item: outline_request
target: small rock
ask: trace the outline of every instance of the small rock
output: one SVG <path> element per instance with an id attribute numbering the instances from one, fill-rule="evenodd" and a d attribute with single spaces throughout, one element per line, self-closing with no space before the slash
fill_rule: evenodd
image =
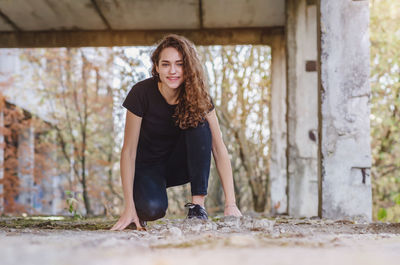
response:
<path id="1" fill-rule="evenodd" d="M 169 233 L 169 229 L 164 228 L 164 229 L 159 230 L 157 233 L 157 234 L 164 235 L 168 235 Z"/>
<path id="2" fill-rule="evenodd" d="M 169 227 L 168 233 L 170 236 L 177 237 L 181 237 L 182 235 L 182 230 L 176 227 L 171 227 L 170 229 Z"/>
<path id="3" fill-rule="evenodd" d="M 241 219 L 241 224 L 242 228 L 249 229 L 247 230 L 252 230 L 253 226 L 254 219 L 249 216 L 243 216 Z"/>
<path id="4" fill-rule="evenodd" d="M 221 218 L 221 219 L 218 223 L 219 226 L 223 227 L 227 227 L 235 229 L 239 229 L 241 225 L 241 218 L 239 217 L 229 216 L 228 216 Z"/>
<path id="5" fill-rule="evenodd" d="M 183 233 L 190 232 L 194 233 L 193 232 L 197 233 L 208 230 L 213 229 L 213 226 L 211 222 L 205 220 L 195 219 L 187 219 L 183 222 L 182 227 Z"/>
<path id="6" fill-rule="evenodd" d="M 254 220 L 253 224 L 253 228 L 251 230 L 255 231 L 259 231 L 272 232 L 275 222 L 265 219 L 262 219 L 258 220 Z"/>
<path id="7" fill-rule="evenodd" d="M 353 218 L 355 224 L 369 224 L 370 222 L 369 218 L 363 215 L 358 215 Z"/>
<path id="8" fill-rule="evenodd" d="M 220 230 L 220 232 L 225 233 L 231 232 L 232 231 L 231 228 L 227 227 L 222 227 Z"/>

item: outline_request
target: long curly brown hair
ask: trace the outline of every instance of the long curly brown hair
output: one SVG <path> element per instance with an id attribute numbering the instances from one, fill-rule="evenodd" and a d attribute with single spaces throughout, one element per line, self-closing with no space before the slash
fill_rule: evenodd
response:
<path id="1" fill-rule="evenodd" d="M 161 51 L 166 48 L 172 47 L 178 50 L 182 56 L 183 60 L 183 73 L 184 81 L 181 86 L 178 98 L 179 101 L 173 116 L 177 125 L 182 129 L 186 129 L 190 127 L 197 127 L 200 122 L 204 122 L 206 114 L 210 111 L 212 107 L 211 98 L 209 94 L 209 89 L 206 80 L 204 70 L 198 56 L 197 52 L 193 43 L 184 37 L 174 34 L 169 34 L 162 39 L 152 53 L 151 58 L 153 66 L 152 67 L 152 75 L 160 81 L 156 70 L 156 66 L 159 63 Z"/>

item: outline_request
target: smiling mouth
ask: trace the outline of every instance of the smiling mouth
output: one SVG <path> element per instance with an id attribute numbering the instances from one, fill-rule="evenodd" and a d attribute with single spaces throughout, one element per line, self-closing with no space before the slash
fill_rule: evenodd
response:
<path id="1" fill-rule="evenodd" d="M 180 78 L 178 77 L 167 77 L 167 79 L 172 80 L 177 80 Z"/>

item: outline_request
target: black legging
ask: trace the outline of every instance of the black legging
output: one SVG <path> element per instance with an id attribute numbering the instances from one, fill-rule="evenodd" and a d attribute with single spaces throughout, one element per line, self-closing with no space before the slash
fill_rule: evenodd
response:
<path id="1" fill-rule="evenodd" d="M 206 195 L 207 191 L 210 168 L 211 154 L 211 144 L 212 142 L 211 133 L 208 122 L 206 121 L 195 128 L 190 128 L 185 130 L 181 130 L 181 134 L 177 143 L 168 161 L 149 166 L 144 166 L 136 165 L 134 180 L 133 194 L 135 205 L 139 219 L 145 221 L 152 221 L 164 217 L 168 206 L 168 201 L 166 188 L 185 184 L 191 182 L 191 191 L 192 195 Z"/>

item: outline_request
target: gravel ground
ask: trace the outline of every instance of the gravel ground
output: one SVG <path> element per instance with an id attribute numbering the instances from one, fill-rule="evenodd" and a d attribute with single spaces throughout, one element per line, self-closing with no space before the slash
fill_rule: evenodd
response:
<path id="1" fill-rule="evenodd" d="M 61 265 L 74 264 L 119 264 L 161 265 L 200 264 L 204 265 L 217 264 L 322 264 L 386 264 L 400 264 L 400 224 L 373 223 L 369 224 L 360 220 L 324 220 L 318 219 L 266 218 L 245 216 L 241 218 L 218 218 L 205 222 L 197 220 L 167 219 L 150 223 L 146 231 L 138 231 L 131 229 L 120 231 L 111 231 L 107 230 L 116 221 L 103 219 L 74 221 L 70 220 L 51 221 L 47 220 L 33 220 L 26 218 L 0 217 L 0 265 L 16 264 L 38 264 L 42 265 L 53 264 Z"/>

